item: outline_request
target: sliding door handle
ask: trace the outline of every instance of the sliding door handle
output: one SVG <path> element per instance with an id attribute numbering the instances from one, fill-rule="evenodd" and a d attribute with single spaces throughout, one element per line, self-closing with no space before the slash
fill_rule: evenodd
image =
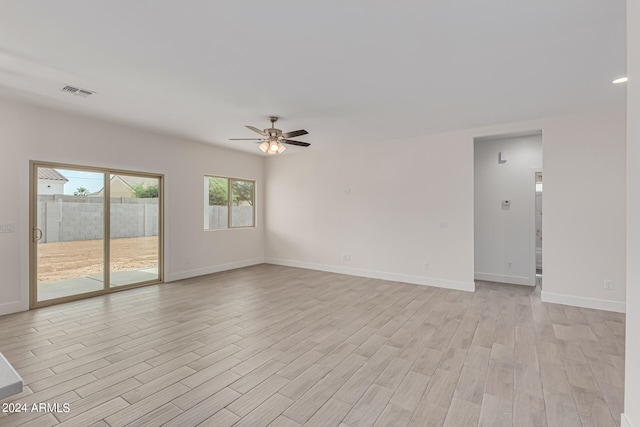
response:
<path id="1" fill-rule="evenodd" d="M 42 229 L 36 228 L 34 230 L 33 242 L 37 242 L 42 239 L 43 235 Z"/>

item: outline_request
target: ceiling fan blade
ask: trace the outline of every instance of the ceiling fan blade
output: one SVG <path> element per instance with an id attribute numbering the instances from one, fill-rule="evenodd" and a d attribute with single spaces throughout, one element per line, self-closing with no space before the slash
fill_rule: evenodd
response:
<path id="1" fill-rule="evenodd" d="M 287 144 L 305 147 L 307 147 L 311 145 L 310 143 L 292 140 L 285 139 L 280 141 L 280 142 Z"/>
<path id="2" fill-rule="evenodd" d="M 256 141 L 260 141 L 265 140 L 264 138 L 260 139 L 262 138 L 229 138 L 229 140 L 241 140 Z"/>
<path id="3" fill-rule="evenodd" d="M 305 130 L 296 130 L 298 131 L 293 131 L 281 134 L 285 138 L 291 138 L 308 134 L 309 133 Z"/>
<path id="4" fill-rule="evenodd" d="M 247 125 L 246 127 L 251 130 L 263 136 L 268 136 L 264 131 L 252 126 Z"/>

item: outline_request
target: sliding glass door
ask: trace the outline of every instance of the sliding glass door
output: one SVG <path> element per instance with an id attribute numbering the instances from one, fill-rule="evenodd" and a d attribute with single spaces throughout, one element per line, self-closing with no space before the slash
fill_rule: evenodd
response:
<path id="1" fill-rule="evenodd" d="M 156 177 L 116 174 L 112 174 L 110 178 L 111 187 L 110 220 L 110 286 L 115 287 L 143 282 L 159 280 L 159 262 L 160 244 L 159 235 L 160 203 L 159 195 L 160 179 Z"/>
<path id="2" fill-rule="evenodd" d="M 101 291 L 104 287 L 104 194 L 89 194 L 88 184 L 69 190 L 69 181 L 82 179 L 83 183 L 90 183 L 99 188 L 104 187 L 104 173 L 75 169 L 68 169 L 37 166 L 34 171 L 37 182 L 36 200 L 31 200 L 37 211 L 33 233 L 37 259 L 36 258 L 37 301 L 41 302 Z"/>
<path id="3" fill-rule="evenodd" d="M 153 283 L 162 282 L 162 176 L 55 164 L 32 162 L 31 173 L 31 283 L 31 306 L 36 307 L 105 293 L 113 290 Z"/>

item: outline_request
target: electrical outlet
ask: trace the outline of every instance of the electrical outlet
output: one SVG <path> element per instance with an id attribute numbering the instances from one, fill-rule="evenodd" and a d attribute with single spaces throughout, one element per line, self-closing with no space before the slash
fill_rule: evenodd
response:
<path id="1" fill-rule="evenodd" d="M 351 255 L 347 254 L 343 255 L 342 256 L 342 260 L 346 262 L 349 262 L 351 257 Z"/>
<path id="2" fill-rule="evenodd" d="M 605 279 L 603 282 L 603 288 L 606 290 L 612 290 L 613 288 L 613 282 L 614 281 Z"/>
<path id="3" fill-rule="evenodd" d="M 424 262 L 423 265 L 423 269 L 425 270 L 429 270 L 430 268 L 430 264 L 428 262 Z"/>
<path id="4" fill-rule="evenodd" d="M 185 257 L 185 262 L 188 266 L 190 263 L 190 259 L 189 257 Z"/>
<path id="5" fill-rule="evenodd" d="M 512 268 L 512 261 L 507 261 L 507 269 L 511 270 Z"/>
<path id="6" fill-rule="evenodd" d="M 342 191 L 343 196 L 347 196 L 350 195 L 350 188 L 346 187 L 347 188 L 343 188 Z"/>

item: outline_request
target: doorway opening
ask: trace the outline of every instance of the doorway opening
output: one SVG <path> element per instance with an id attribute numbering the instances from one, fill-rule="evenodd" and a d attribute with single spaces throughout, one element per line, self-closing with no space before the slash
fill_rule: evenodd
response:
<path id="1" fill-rule="evenodd" d="M 540 172 L 540 187 L 542 183 L 542 130 L 474 138 L 474 276 L 475 280 L 530 286 L 537 286 L 537 260 L 539 256 L 541 269 L 541 247 L 542 227 L 536 227 L 536 219 L 534 213 L 536 208 L 535 187 L 536 173 Z M 536 251 L 538 240 L 540 251 Z M 537 230 L 541 231 L 537 238 Z"/>
<path id="2" fill-rule="evenodd" d="M 535 257 L 536 279 L 536 286 L 542 287 L 543 262 L 542 245 L 542 212 L 543 176 L 542 171 L 536 171 L 535 174 Z"/>

